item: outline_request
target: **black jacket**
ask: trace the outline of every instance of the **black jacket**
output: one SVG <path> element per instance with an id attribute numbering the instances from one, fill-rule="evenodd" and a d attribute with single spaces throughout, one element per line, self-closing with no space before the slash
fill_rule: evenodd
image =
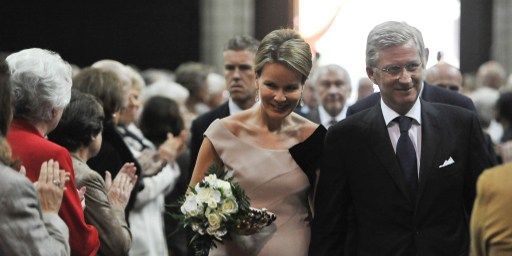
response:
<path id="1" fill-rule="evenodd" d="M 421 101 L 422 137 L 418 193 L 416 200 L 411 200 L 406 189 L 405 181 L 394 152 L 379 104 L 353 115 L 331 127 L 326 137 L 315 201 L 315 216 L 312 226 L 312 236 L 309 255 L 345 255 L 348 247 L 352 247 L 349 254 L 366 255 L 467 255 L 469 246 L 469 219 L 476 191 L 476 181 L 481 171 L 491 166 L 493 162 L 485 152 L 482 132 L 476 115 L 472 112 L 457 107 Z M 442 166 L 450 157 L 454 160 L 453 164 Z M 349 233 L 351 242 L 346 244 Z M 352 214 L 354 219 L 348 220 Z M 353 226 L 347 226 L 353 221 Z"/>

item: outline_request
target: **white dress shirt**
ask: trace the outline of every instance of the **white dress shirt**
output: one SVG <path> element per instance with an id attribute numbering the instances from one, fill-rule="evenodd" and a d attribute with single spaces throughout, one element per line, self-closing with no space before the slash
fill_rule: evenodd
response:
<path id="1" fill-rule="evenodd" d="M 239 112 L 243 111 L 243 109 L 242 109 L 230 98 L 229 97 L 228 103 L 229 111 L 230 115 L 232 115 Z"/>
<path id="2" fill-rule="evenodd" d="M 413 119 L 412 125 L 408 132 L 410 138 L 416 152 L 417 162 L 417 171 L 419 176 L 420 165 L 421 149 L 421 140 L 422 136 L 421 129 L 421 104 L 418 98 L 413 106 L 405 116 L 409 117 Z M 401 116 L 384 103 L 381 97 L 380 102 L 383 116 L 388 130 L 389 136 L 394 150 L 396 154 L 397 143 L 400 136 L 400 132 L 398 123 L 393 121 L 396 117 Z"/>
<path id="3" fill-rule="evenodd" d="M 338 122 L 346 118 L 347 108 L 348 110 L 348 106 L 346 103 L 343 108 L 338 115 L 333 118 L 325 109 L 322 105 L 320 105 L 318 106 L 318 110 L 319 114 L 320 122 L 326 129 L 330 127 L 331 125 L 331 120 L 335 119 L 337 123 Z"/>

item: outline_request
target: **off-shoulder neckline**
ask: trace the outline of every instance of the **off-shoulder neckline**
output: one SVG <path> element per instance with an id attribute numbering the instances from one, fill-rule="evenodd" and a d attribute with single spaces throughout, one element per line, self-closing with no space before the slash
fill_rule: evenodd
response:
<path id="1" fill-rule="evenodd" d="M 276 149 L 266 148 L 249 142 L 242 139 L 237 136 L 232 132 L 227 127 L 221 119 L 217 119 L 216 121 L 220 123 L 220 124 L 224 130 L 238 141 L 240 141 L 245 144 L 258 149 L 271 151 L 280 152 L 289 152 L 290 150 L 300 146 L 307 143 L 311 140 L 312 140 L 319 135 L 316 135 L 320 133 L 325 129 L 322 125 L 318 125 L 314 132 L 303 141 L 299 142 L 295 144 L 289 148 L 285 149 Z"/>

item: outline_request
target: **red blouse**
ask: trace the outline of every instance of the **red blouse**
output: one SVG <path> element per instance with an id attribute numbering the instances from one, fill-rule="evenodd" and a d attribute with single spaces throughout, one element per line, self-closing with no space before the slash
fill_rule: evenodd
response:
<path id="1" fill-rule="evenodd" d="M 12 149 L 13 158 L 20 161 L 25 166 L 27 177 L 33 182 L 37 181 L 42 163 L 50 159 L 58 160 L 60 168 L 71 174 L 70 181 L 67 185 L 64 194 L 59 214 L 69 228 L 71 255 L 96 255 L 100 245 L 97 229 L 91 225 L 86 224 L 83 211 L 75 183 L 75 177 L 71 158 L 69 152 L 64 148 L 46 139 L 38 132 L 34 126 L 24 120 L 14 119 L 7 134 L 7 139 Z"/>

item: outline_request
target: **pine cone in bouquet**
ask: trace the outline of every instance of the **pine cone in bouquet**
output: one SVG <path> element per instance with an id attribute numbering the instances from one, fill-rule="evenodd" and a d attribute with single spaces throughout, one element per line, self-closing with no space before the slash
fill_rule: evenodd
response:
<path id="1" fill-rule="evenodd" d="M 257 233 L 262 229 L 267 226 L 271 225 L 276 219 L 276 215 L 265 208 L 259 209 L 251 207 L 250 206 L 250 210 L 245 218 L 241 219 L 237 224 L 236 228 L 237 232 L 236 233 L 240 235 L 251 235 Z"/>

